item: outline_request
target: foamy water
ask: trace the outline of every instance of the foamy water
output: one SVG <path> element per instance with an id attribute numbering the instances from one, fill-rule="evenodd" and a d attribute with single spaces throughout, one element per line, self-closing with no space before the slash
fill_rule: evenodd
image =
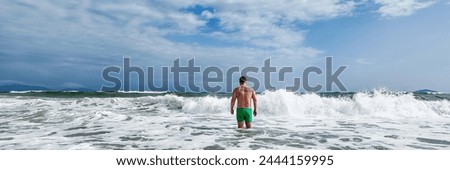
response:
<path id="1" fill-rule="evenodd" d="M 345 97 L 325 97 L 314 94 L 298 94 L 282 91 L 275 91 L 257 95 L 258 99 L 258 116 L 254 118 L 253 129 L 237 129 L 235 116 L 229 113 L 229 98 L 209 96 L 185 97 L 172 94 L 132 97 L 50 97 L 19 95 L 0 95 L 0 149 L 450 149 L 450 103 L 448 99 L 432 100 L 419 99 L 411 94 L 404 94 L 384 92 L 360 93 Z"/>

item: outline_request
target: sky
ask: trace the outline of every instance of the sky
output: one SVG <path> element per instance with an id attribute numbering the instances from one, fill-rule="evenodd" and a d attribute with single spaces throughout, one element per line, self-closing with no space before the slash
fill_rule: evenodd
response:
<path id="1" fill-rule="evenodd" d="M 83 87 L 98 90 L 104 85 L 111 87 L 111 83 L 101 78 L 103 69 L 110 66 L 122 67 L 124 58 L 130 58 L 132 66 L 155 67 L 155 84 L 159 84 L 160 66 L 172 66 L 175 59 L 180 58 L 180 65 L 185 66 L 190 58 L 195 58 L 195 65 L 203 69 L 211 65 L 224 69 L 234 66 L 249 66 L 262 67 L 266 59 L 270 58 L 272 65 L 279 67 L 293 67 L 294 72 L 288 75 L 286 82 L 272 82 L 278 89 L 293 83 L 292 77 L 302 77 L 303 70 L 308 67 L 325 68 L 325 57 L 333 56 L 333 72 L 340 66 L 348 66 L 338 77 L 349 91 L 363 91 L 381 88 L 393 90 L 410 91 L 421 89 L 431 89 L 450 93 L 450 0 L 359 0 L 355 1 L 323 0 L 305 0 L 301 1 L 283 0 L 278 1 L 260 0 L 213 0 L 209 1 L 173 0 L 162 1 L 156 0 L 121 1 L 117 0 L 77 0 L 69 1 L 0 0 L 0 85 L 9 84 L 19 84 L 40 85 L 54 89 L 75 88 Z M 310 73 L 310 85 L 325 83 L 325 74 Z M 131 87 L 136 89 L 137 79 L 136 74 L 132 74 Z M 262 72 L 251 75 L 264 83 Z M 199 86 L 202 82 L 201 73 L 195 80 Z M 332 92 L 341 90 L 334 85 Z M 233 81 L 234 86 L 237 81 L 237 76 Z M 114 75 L 122 78 L 121 73 Z"/>

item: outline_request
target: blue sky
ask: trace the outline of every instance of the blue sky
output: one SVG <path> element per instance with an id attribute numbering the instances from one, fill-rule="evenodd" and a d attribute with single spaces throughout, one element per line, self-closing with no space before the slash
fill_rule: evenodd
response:
<path id="1" fill-rule="evenodd" d="M 347 1 L 329 0 L 293 1 L 191 1 L 187 0 L 151 1 L 95 1 L 91 0 L 63 1 L 0 0 L 0 84 L 20 83 L 44 86 L 57 89 L 83 87 L 98 89 L 107 83 L 101 78 L 102 68 L 114 65 L 121 66 L 123 57 L 130 57 L 133 65 L 144 67 L 153 65 L 157 70 L 161 66 L 171 66 L 174 59 L 180 58 L 182 65 L 186 65 L 189 58 L 196 58 L 196 65 L 203 67 L 214 66 L 225 68 L 232 66 L 262 66 L 264 60 L 270 57 L 274 66 L 294 66 L 293 77 L 301 77 L 301 71 L 308 66 L 324 67 L 326 56 L 333 56 L 334 68 L 340 65 L 349 66 L 339 77 L 350 91 L 370 90 L 376 88 L 383 88 L 408 91 L 426 88 L 450 92 L 450 18 L 450 0 L 369 0 Z M 311 78 L 311 83 L 323 83 L 324 75 Z M 280 88 L 287 83 L 274 83 Z M 254 76 L 258 78 L 263 77 L 259 74 Z"/>

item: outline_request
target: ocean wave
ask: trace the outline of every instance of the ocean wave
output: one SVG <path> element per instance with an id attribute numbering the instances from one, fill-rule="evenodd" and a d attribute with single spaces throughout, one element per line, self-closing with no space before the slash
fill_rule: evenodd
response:
<path id="1" fill-rule="evenodd" d="M 351 97 L 322 97 L 317 94 L 300 94 L 279 90 L 277 91 L 268 91 L 256 96 L 258 99 L 258 113 L 271 116 L 286 115 L 300 117 L 322 116 L 326 117 L 330 116 L 334 117 L 349 116 L 364 116 L 387 117 L 393 118 L 398 117 L 406 118 L 409 117 L 417 117 L 421 118 L 426 117 L 431 117 L 450 116 L 450 102 L 446 100 L 430 101 L 418 100 L 410 93 L 399 93 L 382 91 L 366 92 L 357 93 Z M 229 113 L 229 98 L 219 98 L 208 96 L 210 97 L 192 98 L 184 98 L 182 104 L 183 111 L 191 113 L 201 112 L 208 113 Z"/>
<path id="2" fill-rule="evenodd" d="M 228 95 L 209 95 L 203 96 L 170 94 L 126 97 L 87 97 L 86 93 L 78 97 L 53 97 L 14 95 L 0 95 L 0 115 L 3 119 L 0 123 L 4 135 L 2 149 L 174 149 L 202 149 L 216 147 L 231 149 L 424 149 L 448 149 L 450 103 L 449 99 L 435 100 L 423 100 L 411 93 L 383 91 L 365 92 L 346 94 L 318 94 L 312 93 L 302 94 L 277 90 L 257 94 L 258 102 L 258 116 L 254 118 L 254 128 L 250 130 L 236 130 L 236 119 L 229 112 L 230 99 Z"/>
<path id="3" fill-rule="evenodd" d="M 8 93 L 17 94 L 32 93 L 40 93 L 49 92 L 45 90 L 28 90 L 26 91 L 11 91 Z"/>
<path id="4" fill-rule="evenodd" d="M 169 92 L 166 91 L 118 91 L 118 93 L 123 93 L 138 94 L 164 94 Z"/>
<path id="5" fill-rule="evenodd" d="M 314 93 L 300 94 L 281 90 L 276 91 L 268 91 L 257 95 L 258 101 L 258 114 L 264 116 L 290 116 L 302 118 L 315 117 L 375 117 L 398 118 L 417 118 L 450 117 L 450 101 L 446 100 L 447 99 L 430 101 L 417 99 L 412 93 L 399 93 L 386 91 L 360 92 L 350 96 L 332 97 L 321 96 Z M 156 96 L 124 97 L 114 97 L 98 98 L 94 97 L 76 98 L 42 98 L 43 100 L 35 100 L 37 97 L 1 98 L 2 107 L 10 107 L 9 110 L 34 107 L 38 108 L 49 107 L 46 109 L 61 110 L 69 108 L 76 111 L 82 109 L 95 111 L 109 109 L 127 109 L 134 112 L 146 112 L 150 111 L 156 113 L 168 111 L 176 111 L 191 114 L 229 114 L 230 98 L 228 97 L 205 96 L 189 97 L 179 96 L 175 94 L 164 94 Z"/>

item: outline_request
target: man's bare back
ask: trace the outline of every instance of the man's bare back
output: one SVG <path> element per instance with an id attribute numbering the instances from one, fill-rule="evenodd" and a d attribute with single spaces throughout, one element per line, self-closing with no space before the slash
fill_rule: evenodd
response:
<path id="1" fill-rule="evenodd" d="M 240 108 L 251 108 L 251 101 L 253 94 L 254 90 L 250 88 L 245 86 L 246 85 L 239 85 L 241 86 L 237 87 L 233 90 L 233 94 L 235 94 L 238 101 L 238 103 L 237 107 Z"/>

